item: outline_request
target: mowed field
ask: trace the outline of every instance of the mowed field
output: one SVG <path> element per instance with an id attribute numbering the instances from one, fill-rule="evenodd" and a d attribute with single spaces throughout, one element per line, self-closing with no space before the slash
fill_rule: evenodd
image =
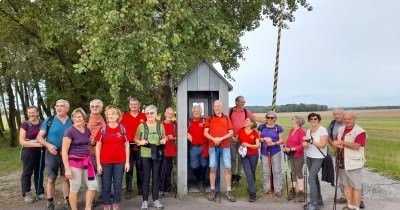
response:
<path id="1" fill-rule="evenodd" d="M 391 110 L 358 110 L 354 111 L 357 117 L 357 123 L 367 131 L 368 136 L 366 146 L 366 159 L 367 157 L 366 167 L 373 170 L 395 179 L 400 180 L 400 109 L 393 109 Z M 295 113 L 278 113 L 278 118 L 277 123 L 283 125 L 285 132 L 285 138 L 290 127 L 291 119 L 294 115 L 300 115 L 306 117 L 308 113 L 297 112 Z M 332 111 L 327 111 L 325 112 L 318 112 L 322 118 L 321 124 L 326 128 L 332 119 Z M 256 115 L 259 120 L 265 120 L 265 114 L 259 113 Z M 305 128 L 309 127 L 308 123 L 306 123 Z"/>

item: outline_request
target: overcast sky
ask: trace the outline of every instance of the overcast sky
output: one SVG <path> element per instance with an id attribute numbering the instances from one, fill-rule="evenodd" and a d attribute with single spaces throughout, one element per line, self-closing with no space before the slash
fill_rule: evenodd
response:
<path id="1" fill-rule="evenodd" d="M 296 22 L 289 23 L 290 29 L 282 31 L 277 101 L 277 105 L 292 103 L 312 103 L 323 104 L 333 107 L 396 105 L 400 105 L 400 0 L 309 0 L 313 7 L 313 11 L 309 12 L 302 8 L 295 14 Z M 258 29 L 245 35 L 242 39 L 242 44 L 249 47 L 238 71 L 232 74 L 236 81 L 231 83 L 234 87 L 230 95 L 230 105 L 234 104 L 234 98 L 238 95 L 245 95 L 248 105 L 271 105 L 277 36 L 277 28 L 272 27 L 271 21 L 264 21 Z"/>

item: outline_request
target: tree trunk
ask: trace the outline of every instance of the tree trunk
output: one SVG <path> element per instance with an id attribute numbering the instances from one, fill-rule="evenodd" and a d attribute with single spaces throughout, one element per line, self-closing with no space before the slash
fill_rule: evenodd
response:
<path id="1" fill-rule="evenodd" d="M 1 110 L 0 108 L 0 132 L 4 131 L 5 130 L 2 117 Z"/>
<path id="2" fill-rule="evenodd" d="M 159 95 L 157 105 L 158 103 L 158 112 L 161 113 L 162 119 L 164 119 L 164 112 L 166 108 L 171 106 L 172 104 L 172 95 L 171 80 L 171 76 L 168 72 L 167 74 L 163 75 L 162 79 L 162 83 L 160 88 L 159 89 Z"/>
<path id="3" fill-rule="evenodd" d="M 6 119 L 6 122 L 9 123 L 9 118 L 7 110 L 5 100 L 3 92 L 1 95 L 0 93 L 1 97 L 2 103 L 3 106 Z"/>
<path id="4" fill-rule="evenodd" d="M 9 119 L 8 123 L 10 131 L 10 146 L 12 147 L 16 147 L 17 145 L 17 131 L 15 119 L 16 119 L 16 111 L 17 113 L 15 106 L 15 97 L 13 93 L 12 84 L 12 79 L 6 74 L 4 74 L 4 82 L 6 90 L 6 92 L 8 96 L 9 115 Z M 5 64 L 3 69 L 5 72 L 7 68 Z"/>
<path id="5" fill-rule="evenodd" d="M 47 116 L 51 116 L 51 110 L 46 105 L 42 96 L 41 93 L 39 85 L 39 82 L 37 81 L 33 84 L 35 84 L 35 87 L 38 100 L 38 106 L 40 110 L 40 105 L 44 111 L 45 112 Z"/>
<path id="6" fill-rule="evenodd" d="M 15 96 L 16 109 L 16 113 L 15 117 L 16 119 L 17 127 L 20 127 L 21 123 L 21 115 L 19 106 L 18 93 L 17 91 L 18 87 L 18 83 L 16 80 L 14 84 L 15 93 L 14 98 Z"/>
<path id="7" fill-rule="evenodd" d="M 24 90 L 23 86 L 23 82 L 21 81 L 17 82 L 16 80 L 15 85 L 16 90 L 18 93 L 18 95 L 16 95 L 17 98 L 19 94 L 20 101 L 21 99 L 21 103 L 23 114 L 25 119 L 28 119 L 27 112 L 27 108 L 29 105 L 29 101 L 26 101 L 25 98 L 26 92 Z M 19 108 L 18 111 L 20 112 Z"/>

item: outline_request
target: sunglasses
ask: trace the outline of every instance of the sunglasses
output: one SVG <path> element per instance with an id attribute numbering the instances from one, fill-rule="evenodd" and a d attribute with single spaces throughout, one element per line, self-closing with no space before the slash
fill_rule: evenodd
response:
<path id="1" fill-rule="evenodd" d="M 314 117 L 316 118 L 309 118 L 309 121 L 319 120 L 317 119 L 319 118 Z"/>
<path id="2" fill-rule="evenodd" d="M 97 105 L 93 106 L 95 105 L 91 105 L 90 108 L 99 108 L 99 106 Z"/>
<path id="3" fill-rule="evenodd" d="M 147 112 L 144 114 L 148 115 L 152 115 L 156 112 Z"/>
<path id="4" fill-rule="evenodd" d="M 266 117 L 266 119 L 275 119 L 275 117 Z"/>

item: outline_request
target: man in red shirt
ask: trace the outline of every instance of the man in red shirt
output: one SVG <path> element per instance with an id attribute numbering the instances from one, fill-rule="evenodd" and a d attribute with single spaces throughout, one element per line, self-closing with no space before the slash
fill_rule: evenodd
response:
<path id="1" fill-rule="evenodd" d="M 232 169 L 231 167 L 232 175 L 232 182 L 235 183 L 239 183 L 241 179 L 242 171 L 242 164 L 241 159 L 238 153 L 239 144 L 238 141 L 237 137 L 238 131 L 244 127 L 244 124 L 247 117 L 253 119 L 257 118 L 256 117 L 256 116 L 244 107 L 244 106 L 246 102 L 244 97 L 242 96 L 237 96 L 235 100 L 235 106 L 230 109 L 229 112 L 229 117 L 232 123 L 234 134 L 230 147 L 231 151 L 231 161 Z"/>
<path id="2" fill-rule="evenodd" d="M 139 149 L 133 141 L 135 136 L 126 136 L 130 142 L 130 150 L 131 148 L 129 163 L 130 161 L 130 170 L 126 174 L 125 180 L 126 182 L 126 186 L 125 199 L 131 199 L 133 190 L 132 184 L 133 180 L 133 171 L 134 165 L 136 168 L 138 195 L 142 195 L 142 171 L 140 165 L 140 154 Z M 138 127 L 143 122 L 147 121 L 146 115 L 140 111 L 140 104 L 139 100 L 135 98 L 131 98 L 129 102 L 129 107 L 130 111 L 126 112 L 122 117 L 121 123 L 130 134 L 135 135 Z"/>
<path id="3" fill-rule="evenodd" d="M 214 202 L 217 196 L 215 189 L 216 173 L 217 162 L 220 158 L 219 155 L 221 156 L 224 167 L 226 186 L 227 184 L 227 190 L 226 195 L 229 201 L 234 202 L 236 201 L 231 189 L 231 169 L 230 146 L 230 142 L 233 135 L 233 129 L 232 124 L 230 120 L 227 116 L 222 113 L 222 102 L 217 99 L 214 103 L 214 116 L 207 117 L 204 131 L 204 135 L 209 141 L 209 156 L 210 178 L 210 193 L 207 199 Z"/>
<path id="4" fill-rule="evenodd" d="M 361 199 L 362 174 L 362 170 L 364 166 L 365 160 L 364 148 L 365 146 L 367 135 L 364 129 L 363 129 L 355 123 L 356 117 L 352 112 L 347 112 L 344 116 L 344 126 L 339 128 L 337 137 L 337 141 L 333 142 L 334 147 L 339 150 L 340 165 L 339 175 L 343 183 L 345 196 L 347 201 L 347 206 L 342 209 L 346 210 L 359 210 Z"/>

